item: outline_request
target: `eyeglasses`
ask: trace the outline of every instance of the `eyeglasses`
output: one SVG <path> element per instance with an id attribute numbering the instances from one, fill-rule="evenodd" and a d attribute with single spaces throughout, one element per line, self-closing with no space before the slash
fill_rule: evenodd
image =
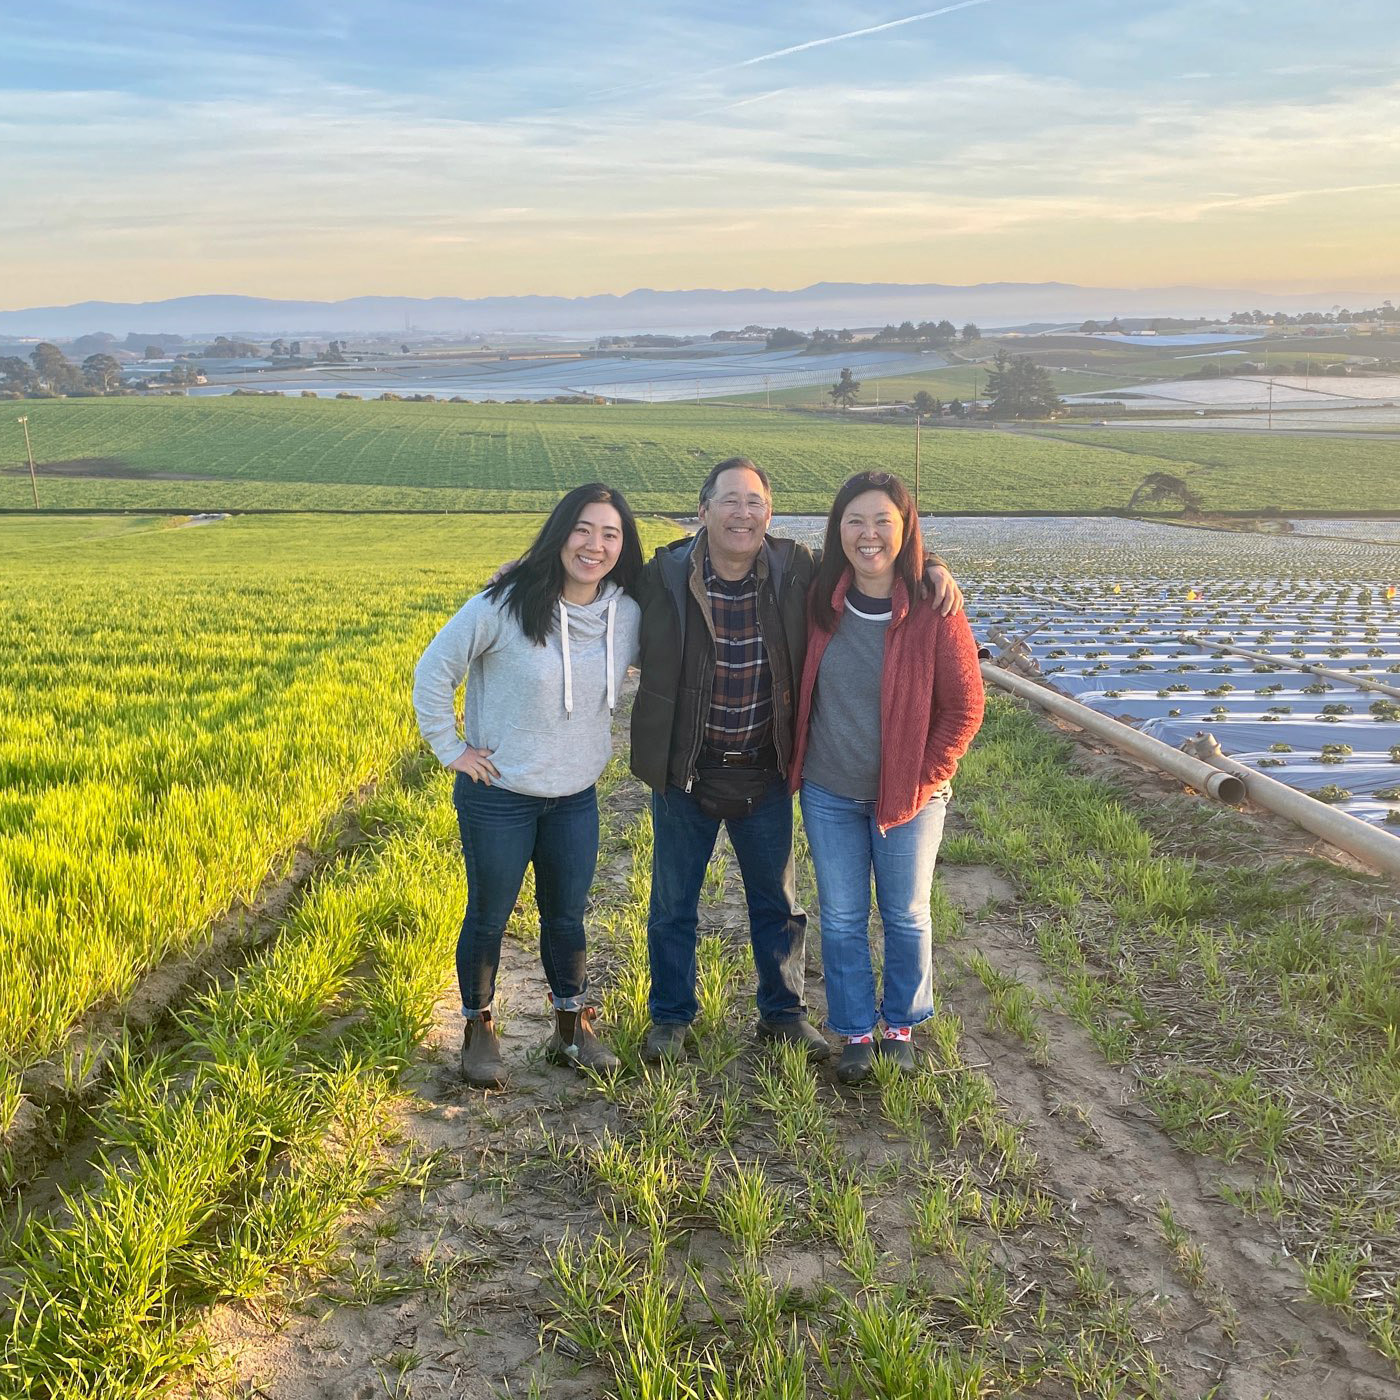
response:
<path id="1" fill-rule="evenodd" d="M 744 497 L 733 495 L 727 495 L 716 500 L 714 504 L 725 510 L 732 510 L 745 506 L 754 511 L 762 511 L 768 509 L 768 501 L 763 496 L 751 495 Z"/>
<path id="2" fill-rule="evenodd" d="M 858 474 L 852 481 L 863 481 L 872 486 L 882 487 L 891 484 L 895 478 L 891 473 L 880 471 L 871 471 Z"/>

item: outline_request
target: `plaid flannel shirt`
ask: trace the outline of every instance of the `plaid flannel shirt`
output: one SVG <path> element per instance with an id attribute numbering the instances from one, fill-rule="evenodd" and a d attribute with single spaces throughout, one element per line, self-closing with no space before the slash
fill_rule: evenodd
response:
<path id="1" fill-rule="evenodd" d="M 703 580 L 710 607 L 716 642 L 716 659 L 714 684 L 704 737 L 706 746 L 725 751 L 754 751 L 771 742 L 773 701 L 772 674 L 760 629 L 758 607 L 758 579 L 756 567 L 741 580 L 730 582 L 715 576 L 706 550 L 703 556 Z"/>

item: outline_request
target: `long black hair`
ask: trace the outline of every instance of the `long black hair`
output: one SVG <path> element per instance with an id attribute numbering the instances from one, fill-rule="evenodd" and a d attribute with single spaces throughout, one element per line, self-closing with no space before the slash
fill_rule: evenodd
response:
<path id="1" fill-rule="evenodd" d="M 557 623 L 557 605 L 566 579 L 560 555 L 585 507 L 602 502 L 615 508 L 621 520 L 622 544 L 618 560 L 605 576 L 633 594 L 644 562 L 636 520 L 622 493 L 601 483 L 589 483 L 570 490 L 557 504 L 516 566 L 485 589 L 488 598 L 503 598 L 507 611 L 514 616 L 528 638 L 542 646 Z"/>
<path id="2" fill-rule="evenodd" d="M 809 592 L 810 615 L 818 627 L 827 632 L 835 630 L 837 620 L 831 600 L 837 585 L 851 567 L 845 553 L 841 536 L 841 523 L 845 512 L 855 498 L 871 490 L 884 493 L 899 513 L 903 527 L 903 542 L 895 563 L 896 576 L 904 581 L 912 605 L 918 598 L 919 581 L 924 568 L 922 534 L 912 498 L 901 478 L 891 473 L 868 471 L 850 477 L 838 491 L 828 517 L 822 558 Z"/>

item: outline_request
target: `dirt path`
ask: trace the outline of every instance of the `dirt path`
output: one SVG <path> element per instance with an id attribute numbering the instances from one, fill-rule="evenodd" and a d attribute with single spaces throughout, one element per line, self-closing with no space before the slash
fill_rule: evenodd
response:
<path id="1" fill-rule="evenodd" d="M 502 1094 L 464 1090 L 454 1069 L 462 1024 L 453 989 L 445 989 L 398 1127 L 422 1181 L 353 1226 L 351 1247 L 327 1283 L 272 1308 L 220 1307 L 210 1320 L 211 1360 L 188 1393 L 286 1400 L 367 1400 L 373 1396 L 598 1397 L 608 1393 L 609 1373 L 554 1328 L 556 1290 L 548 1267 L 565 1237 L 593 1238 L 609 1225 L 581 1161 L 589 1146 L 629 1131 L 622 1099 L 541 1061 L 547 991 L 534 946 L 510 936 L 504 948 L 498 1005 L 511 1086 Z M 993 1240 L 986 1251 L 1018 1297 L 1035 1291 L 1066 1310 L 1075 1296 L 1064 1280 L 1066 1258 L 1096 1260 L 1165 1378 L 1157 1391 L 1126 1384 L 1123 1392 L 1239 1400 L 1394 1400 L 1400 1389 L 1388 1364 L 1305 1293 L 1299 1272 L 1268 1220 L 1247 1216 L 1220 1197 L 1220 1186 L 1243 1179 L 1239 1169 L 1177 1149 L 1140 1101 L 1132 1072 L 1109 1066 L 1083 1029 L 1050 1006 L 1056 993 L 1032 942 L 1035 912 L 1017 903 L 1011 885 L 985 866 L 949 866 L 942 874 L 950 899 L 968 917 L 964 934 L 939 952 L 944 1001 L 962 1019 L 964 1058 L 989 1073 L 1006 1116 L 1019 1123 L 1039 1160 L 1035 1183 L 1057 1206 L 1051 1224 Z M 871 1233 L 887 1252 L 908 1248 L 911 1215 L 897 1184 L 906 1149 L 879 1119 L 878 1102 L 840 1089 L 827 1069 L 819 1073 L 819 1092 L 853 1161 L 895 1186 L 871 1206 Z M 1047 1054 L 988 1026 L 989 994 L 964 965 L 977 952 L 1038 994 Z M 808 1299 L 851 1291 L 834 1243 L 794 1230 L 767 1262 L 768 1275 Z M 677 1247 L 719 1298 L 725 1286 L 725 1245 L 715 1230 L 696 1220 Z M 724 891 L 702 905 L 702 923 L 738 946 L 747 940 L 732 857 Z M 733 1151 L 763 1164 L 796 1202 L 802 1180 L 760 1131 L 742 1130 Z M 1161 1229 L 1161 1203 L 1201 1254 L 1202 1269 L 1191 1275 Z M 621 898 L 631 857 L 622 850 L 599 873 L 603 898 Z M 809 943 L 808 998 L 816 1020 L 824 1009 L 814 918 Z M 641 795 L 626 783 L 613 797 L 615 823 L 638 811 Z M 952 1294 L 954 1271 L 936 1264 L 930 1287 Z M 754 1052 L 745 1050 L 731 1070 L 753 1085 Z M 710 1306 L 691 1294 L 686 1315 L 703 1327 Z M 1036 1395 L 1071 1394 L 1058 1380 L 1025 1387 Z"/>
<path id="2" fill-rule="evenodd" d="M 1198 1393 L 1232 1397 L 1305 1396 L 1317 1400 L 1363 1400 L 1400 1394 L 1392 1373 L 1365 1343 L 1307 1297 L 1297 1267 L 1266 1221 L 1246 1216 L 1219 1195 L 1221 1185 L 1250 1175 L 1177 1148 L 1139 1101 L 1132 1069 L 1109 1066 L 1082 1028 L 1049 1006 L 1057 994 L 1011 906 L 1013 891 L 996 873 L 972 866 L 944 872 L 952 896 L 969 913 L 985 906 L 988 892 L 1005 906 L 1008 917 L 970 918 L 958 954 L 977 953 L 1045 998 L 1038 1017 L 1049 1043 L 1041 1065 L 1018 1039 L 988 1028 L 989 997 L 980 981 L 968 974 L 955 979 L 948 998 L 963 1019 L 970 1056 L 985 1063 L 1012 1115 L 1028 1125 L 1048 1186 L 1086 1233 L 1096 1254 L 1128 1293 L 1143 1300 L 1159 1299 L 1162 1312 L 1161 1350 L 1178 1376 L 1195 1376 Z M 1159 1228 L 1162 1201 L 1204 1254 L 1205 1282 L 1191 1287 Z M 970 886 L 971 899 L 958 896 L 958 885 Z"/>

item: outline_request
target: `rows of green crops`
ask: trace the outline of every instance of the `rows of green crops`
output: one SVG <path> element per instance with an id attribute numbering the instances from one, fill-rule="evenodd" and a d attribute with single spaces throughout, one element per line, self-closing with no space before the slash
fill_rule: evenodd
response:
<path id="1" fill-rule="evenodd" d="M 618 485 L 640 509 L 676 512 L 693 510 L 698 482 L 713 462 L 738 453 L 750 456 L 771 471 L 781 511 L 825 511 L 836 486 L 856 469 L 913 470 L 912 424 L 717 405 L 545 406 L 239 398 L 40 401 L 28 407 L 44 507 L 160 509 L 528 510 L 548 507 L 566 487 L 594 478 Z M 944 511 L 1094 511 L 1122 508 L 1147 474 L 1162 471 L 1186 477 L 1214 510 L 1371 509 L 1388 498 L 1400 455 L 1400 442 L 1311 440 L 1286 435 L 1114 433 L 1111 444 L 1078 436 L 937 427 L 922 437 L 923 505 Z M 18 432 L 0 436 L 0 508 L 23 509 L 31 500 Z"/>
<path id="2" fill-rule="evenodd" d="M 1 1120 L 17 1108 L 13 1074 L 57 1051 L 76 1019 L 98 1003 L 120 1001 L 143 972 L 203 937 L 212 920 L 236 899 L 250 899 L 301 840 L 323 828 L 361 785 L 391 768 L 417 742 L 408 698 L 412 666 L 425 641 L 496 563 L 517 553 L 539 522 L 505 518 L 317 519 L 284 517 L 229 520 L 198 528 L 148 520 L 0 521 L 0 822 L 0 1063 L 10 1073 Z"/>

